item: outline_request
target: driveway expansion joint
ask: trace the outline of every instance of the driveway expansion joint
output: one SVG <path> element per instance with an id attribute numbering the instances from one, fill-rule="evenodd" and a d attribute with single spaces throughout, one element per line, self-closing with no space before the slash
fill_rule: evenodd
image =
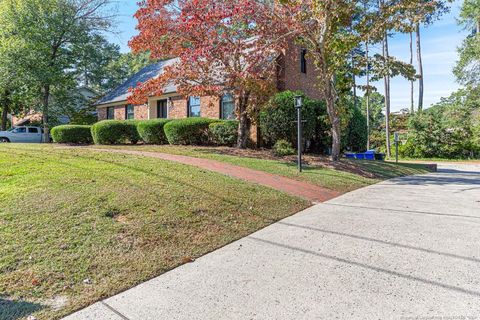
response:
<path id="1" fill-rule="evenodd" d="M 125 316 L 117 310 L 116 309 L 112 307 L 107 303 L 104 300 L 100 301 L 102 305 L 103 305 L 118 316 L 124 320 L 130 320 L 129 318 Z"/>

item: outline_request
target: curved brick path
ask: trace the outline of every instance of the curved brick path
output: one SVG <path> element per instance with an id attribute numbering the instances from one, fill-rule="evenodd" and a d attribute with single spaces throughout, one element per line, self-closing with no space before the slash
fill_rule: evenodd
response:
<path id="1" fill-rule="evenodd" d="M 260 171 L 234 165 L 214 160 L 208 159 L 154 152 L 138 151 L 119 149 L 111 149 L 89 148 L 88 149 L 100 152 L 104 152 L 125 154 L 149 157 L 190 165 L 226 175 L 243 180 L 272 188 L 289 194 L 295 196 L 300 197 L 315 203 L 324 202 L 340 195 L 340 193 L 315 185 L 276 175 Z"/>

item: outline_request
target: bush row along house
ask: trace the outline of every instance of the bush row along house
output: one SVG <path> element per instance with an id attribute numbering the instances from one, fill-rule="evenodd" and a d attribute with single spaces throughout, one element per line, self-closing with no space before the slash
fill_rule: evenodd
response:
<path id="1" fill-rule="evenodd" d="M 149 65 L 140 71 L 100 100 L 96 104 L 98 120 L 112 119 L 117 120 L 146 120 L 160 118 L 178 119 L 190 117 L 201 117 L 217 119 L 235 119 L 235 99 L 229 94 L 222 97 L 205 96 L 199 97 L 192 96 L 187 97 L 177 94 L 175 85 L 170 85 L 162 90 L 164 94 L 160 96 L 152 96 L 148 98 L 148 103 L 141 105 L 130 105 L 127 101 L 130 94 L 129 89 L 140 83 L 154 78 L 161 74 L 166 66 L 175 62 L 174 58 Z M 308 97 L 320 99 L 320 91 L 315 87 L 316 79 L 313 65 L 306 58 L 306 50 L 298 47 L 291 42 L 282 56 L 277 59 L 277 87 L 278 91 L 291 90 L 302 90 Z"/>

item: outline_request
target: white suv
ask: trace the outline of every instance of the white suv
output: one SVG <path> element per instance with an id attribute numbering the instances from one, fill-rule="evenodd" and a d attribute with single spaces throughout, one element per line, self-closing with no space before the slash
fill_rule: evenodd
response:
<path id="1" fill-rule="evenodd" d="M 39 127 L 27 126 L 20 126 L 18 127 L 14 127 L 6 131 L 0 131 L 0 143 L 4 142 L 21 143 L 42 143 L 42 134 L 43 130 Z"/>

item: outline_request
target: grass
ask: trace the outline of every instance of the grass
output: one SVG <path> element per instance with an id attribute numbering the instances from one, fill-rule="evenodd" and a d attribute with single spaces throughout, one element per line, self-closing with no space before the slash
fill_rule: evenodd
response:
<path id="1" fill-rule="evenodd" d="M 1 144 L 0 150 L 0 319 L 20 319 L 32 314 L 39 319 L 56 319 L 101 299 L 122 291 L 242 237 L 309 206 L 307 202 L 270 189 L 240 181 L 193 167 L 148 158 L 96 152 L 84 149 L 61 149 L 44 145 L 13 145 Z M 265 165 L 265 170 L 278 171 L 281 165 L 273 162 Z M 258 167 L 258 162 L 248 160 L 251 166 Z M 284 169 L 293 174 L 293 170 L 285 165 Z"/>
<path id="2" fill-rule="evenodd" d="M 396 164 L 392 162 L 350 161 L 345 160 L 338 164 L 336 168 L 327 163 L 325 166 L 307 166 L 302 174 L 298 173 L 297 167 L 296 163 L 283 160 L 284 159 L 266 159 L 259 157 L 255 157 L 255 153 L 249 157 L 240 156 L 228 154 L 229 148 L 188 147 L 184 146 L 161 146 L 140 145 L 136 146 L 95 146 L 95 148 L 117 148 L 141 151 L 159 152 L 211 159 L 236 165 L 283 176 L 298 180 L 307 182 L 340 192 L 347 192 L 379 182 L 383 180 L 408 175 L 423 174 L 428 172 L 424 164 L 402 163 Z"/>
<path id="3" fill-rule="evenodd" d="M 462 163 L 469 163 L 476 164 L 480 163 L 480 159 L 468 158 L 464 159 L 458 158 L 417 158 L 403 157 L 399 157 L 400 162 L 401 161 L 414 162 L 427 162 L 434 163 L 438 162 L 443 163 L 441 162 Z M 395 161 L 395 157 L 392 157 L 388 160 L 392 161 Z"/>

